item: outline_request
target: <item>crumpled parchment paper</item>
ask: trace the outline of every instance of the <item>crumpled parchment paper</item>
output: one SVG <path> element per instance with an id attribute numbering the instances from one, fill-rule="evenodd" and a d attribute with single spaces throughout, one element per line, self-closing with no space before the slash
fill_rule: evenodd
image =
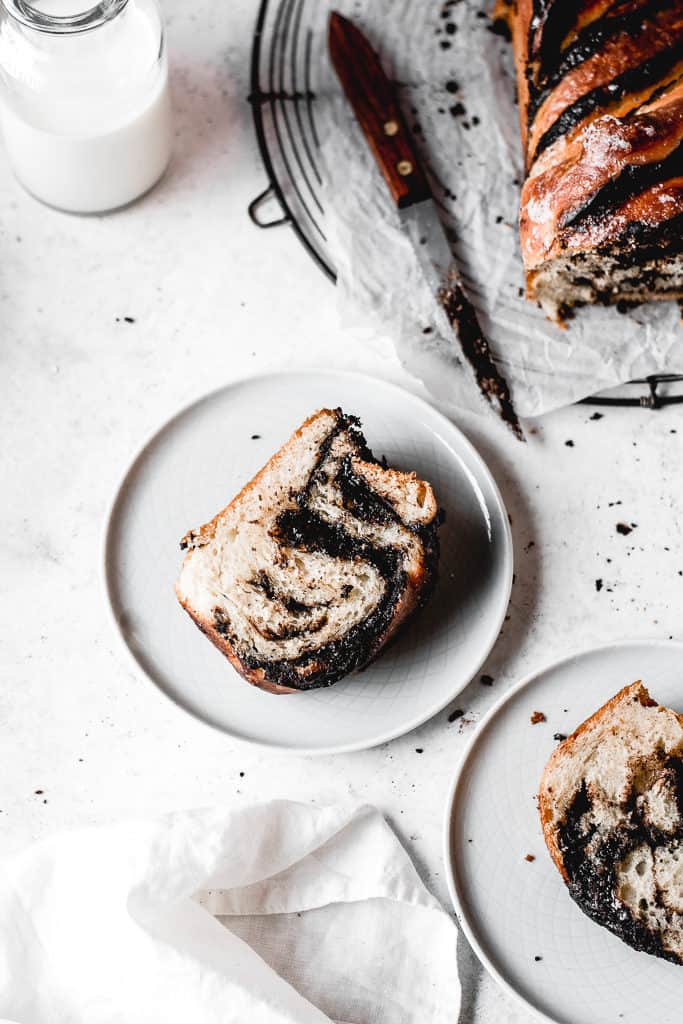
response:
<path id="1" fill-rule="evenodd" d="M 333 5 L 354 19 L 381 54 L 383 65 L 398 85 L 403 109 L 429 167 L 443 219 L 453 233 L 455 259 L 498 363 L 512 389 L 518 414 L 532 417 L 648 373 L 683 371 L 680 312 L 676 302 L 649 303 L 623 314 L 612 308 L 582 308 L 564 330 L 548 321 L 541 310 L 523 298 L 524 277 L 518 239 L 517 218 L 522 168 L 511 46 L 492 30 L 488 5 L 466 0 L 424 4 L 421 0 L 374 0 Z M 326 225 L 338 274 L 338 298 L 344 323 L 351 327 L 372 326 L 393 338 L 402 363 L 448 408 L 485 408 L 453 336 L 438 333 L 434 298 L 425 286 L 412 248 L 404 237 L 390 196 L 327 59 L 323 37 L 320 48 L 322 154 L 325 170 Z"/>

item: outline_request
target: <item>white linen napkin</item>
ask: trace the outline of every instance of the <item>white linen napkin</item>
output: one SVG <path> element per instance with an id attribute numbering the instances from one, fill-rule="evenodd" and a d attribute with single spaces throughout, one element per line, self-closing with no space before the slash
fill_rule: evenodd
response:
<path id="1" fill-rule="evenodd" d="M 331 1019 L 346 1024 L 399 1024 L 456 1021 L 461 993 L 456 968 L 456 925 L 424 887 L 404 849 L 375 808 L 316 807 L 288 801 L 277 801 L 240 809 L 209 809 L 171 814 L 155 821 L 135 821 L 66 833 L 37 843 L 4 864 L 0 873 L 0 1017 L 21 1024 L 223 1024 L 230 1022 L 320 1024 Z"/>

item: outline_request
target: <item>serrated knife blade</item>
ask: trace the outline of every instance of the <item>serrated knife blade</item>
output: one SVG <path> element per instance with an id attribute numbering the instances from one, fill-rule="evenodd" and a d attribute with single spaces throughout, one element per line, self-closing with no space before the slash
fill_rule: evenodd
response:
<path id="1" fill-rule="evenodd" d="M 515 412 L 507 382 L 496 366 L 472 304 L 468 299 L 453 259 L 451 248 L 436 207 L 428 179 L 421 165 L 411 137 L 403 118 L 393 85 L 384 72 L 378 56 L 362 32 L 348 19 L 333 11 L 329 23 L 329 47 L 332 63 L 399 211 L 400 221 L 415 250 L 422 272 L 436 300 L 444 331 L 452 330 L 466 359 L 473 369 L 480 391 L 520 440 L 525 440 L 519 420 Z"/>

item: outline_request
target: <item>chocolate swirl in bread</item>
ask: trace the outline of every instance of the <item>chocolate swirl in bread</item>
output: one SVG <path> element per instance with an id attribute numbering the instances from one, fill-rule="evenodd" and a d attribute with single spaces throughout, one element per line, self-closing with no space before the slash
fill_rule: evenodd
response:
<path id="1" fill-rule="evenodd" d="M 179 600 L 199 626 L 249 682 L 278 694 L 329 685 L 372 660 L 413 610 L 425 601 L 434 584 L 438 557 L 437 508 L 432 488 L 414 475 L 388 469 L 375 460 L 365 442 L 358 420 L 338 410 L 323 410 L 311 416 L 229 506 L 205 526 L 186 535 L 181 544 L 188 551 L 176 589 Z"/>
<path id="2" fill-rule="evenodd" d="M 634 301 L 683 297 L 683 243 L 680 230 L 683 199 L 683 0 L 663 4 L 645 0 L 512 0 L 497 7 L 510 23 L 516 60 L 522 136 L 527 175 L 521 195 L 520 234 L 529 298 L 539 301 L 551 316 L 560 317 L 576 303 Z"/>
<path id="3" fill-rule="evenodd" d="M 546 767 L 540 789 L 539 803 L 546 844 L 575 901 L 587 915 L 634 948 L 677 963 L 683 963 L 683 718 L 653 701 L 640 682 L 626 687 L 558 747 Z"/>

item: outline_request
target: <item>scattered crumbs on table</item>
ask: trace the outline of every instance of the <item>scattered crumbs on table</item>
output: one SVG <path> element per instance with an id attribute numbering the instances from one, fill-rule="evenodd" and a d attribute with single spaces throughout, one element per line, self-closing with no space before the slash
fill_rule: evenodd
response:
<path id="1" fill-rule="evenodd" d="M 603 578 L 599 578 L 595 580 L 595 588 L 597 592 L 601 591 L 603 587 Z"/>
<path id="2" fill-rule="evenodd" d="M 449 112 L 451 116 L 456 117 L 465 115 L 466 110 L 462 102 L 458 101 L 449 108 Z"/>
<path id="3" fill-rule="evenodd" d="M 574 441 L 570 439 L 565 441 L 565 446 L 568 447 L 574 447 Z"/>
<path id="4" fill-rule="evenodd" d="M 425 335 L 431 334 L 433 332 L 433 328 L 430 326 L 428 326 L 423 329 L 422 333 Z"/>
<path id="5" fill-rule="evenodd" d="M 440 44 L 441 50 L 442 49 L 446 50 L 451 48 L 451 43 L 447 40 L 441 40 L 439 46 Z"/>
<path id="6" fill-rule="evenodd" d="M 245 772 L 244 771 L 240 771 L 239 773 L 239 777 L 242 778 L 246 777 L 245 776 Z"/>
<path id="7" fill-rule="evenodd" d="M 448 722 L 452 723 L 459 719 L 463 717 L 464 711 L 458 708 L 452 711 L 448 716 Z"/>
<path id="8" fill-rule="evenodd" d="M 616 531 L 621 535 L 626 536 L 630 534 L 635 527 L 635 523 L 630 525 L 624 522 L 620 522 L 616 524 Z"/>
<path id="9" fill-rule="evenodd" d="M 553 736 L 553 739 L 560 742 L 565 740 L 567 739 L 567 735 L 559 732 L 555 732 Z"/>
<path id="10" fill-rule="evenodd" d="M 35 796 L 36 795 L 42 796 L 44 794 L 44 790 L 40 789 L 36 789 L 34 792 Z"/>
<path id="11" fill-rule="evenodd" d="M 418 754 L 422 754 L 424 752 L 424 748 L 420 748 L 415 748 L 415 752 Z"/>
<path id="12" fill-rule="evenodd" d="M 524 858 L 526 862 L 531 862 L 535 861 L 535 857 L 532 853 L 527 853 Z"/>
<path id="13" fill-rule="evenodd" d="M 546 721 L 546 717 L 544 713 L 540 711 L 534 711 L 531 715 L 530 720 L 531 724 L 537 724 L 542 723 Z"/>
<path id="14" fill-rule="evenodd" d="M 616 500 L 608 503 L 608 507 L 614 507 L 622 504 L 622 500 Z"/>
<path id="15" fill-rule="evenodd" d="M 588 418 L 592 421 L 598 421 L 604 418 L 604 414 L 596 411 Z"/>
<path id="16" fill-rule="evenodd" d="M 481 684 L 485 686 L 492 686 L 494 681 L 493 677 L 487 674 L 483 674 L 480 678 Z"/>
<path id="17" fill-rule="evenodd" d="M 261 439 L 261 435 L 257 434 L 252 434 L 251 437 L 252 441 L 253 440 Z"/>
<path id="18" fill-rule="evenodd" d="M 450 79 L 450 80 L 446 82 L 445 89 L 450 93 L 455 93 L 459 90 L 459 86 L 458 82 L 454 79 Z"/>
<path id="19" fill-rule="evenodd" d="M 537 955 L 533 957 L 535 962 L 539 962 L 543 960 L 542 956 Z"/>

